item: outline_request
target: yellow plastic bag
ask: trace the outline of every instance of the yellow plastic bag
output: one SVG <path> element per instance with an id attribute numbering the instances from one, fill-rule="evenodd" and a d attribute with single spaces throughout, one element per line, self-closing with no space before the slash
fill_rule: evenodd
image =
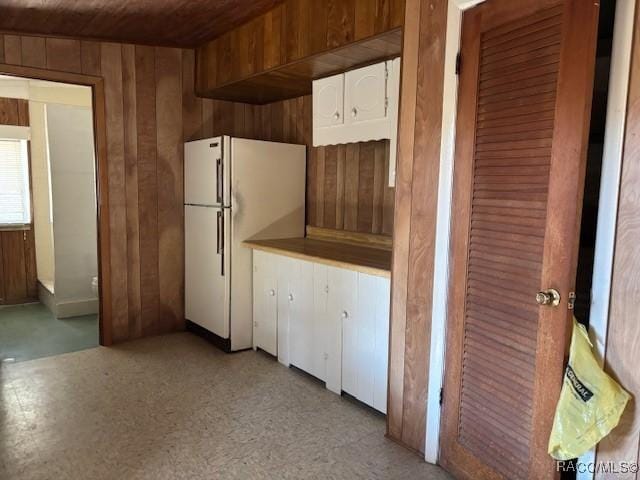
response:
<path id="1" fill-rule="evenodd" d="M 621 386 L 605 373 L 596 360 L 591 350 L 592 346 L 585 328 L 574 319 L 569 361 L 565 374 L 561 393 L 554 418 L 554 422 L 548 445 L 548 453 L 557 460 L 567 460 L 579 457 L 593 447 L 617 425 L 630 396 Z"/>

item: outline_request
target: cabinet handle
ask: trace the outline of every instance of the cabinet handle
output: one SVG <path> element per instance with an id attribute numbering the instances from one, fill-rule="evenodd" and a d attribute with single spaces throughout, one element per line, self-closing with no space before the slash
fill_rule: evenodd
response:
<path id="1" fill-rule="evenodd" d="M 293 302 L 294 299 L 293 294 L 289 294 L 288 297 L 289 301 L 292 302 Z"/>
<path id="2" fill-rule="evenodd" d="M 271 296 L 275 296 L 275 291 L 276 290 L 272 289 L 270 290 L 269 291 L 269 295 Z"/>
<path id="3" fill-rule="evenodd" d="M 347 319 L 349 316 L 349 315 L 347 311 L 343 311 L 341 315 L 342 320 L 343 319 Z"/>
<path id="4" fill-rule="evenodd" d="M 340 113 L 336 111 L 333 116 L 335 120 L 341 119 L 340 118 Z"/>
<path id="5" fill-rule="evenodd" d="M 351 114 L 352 112 L 352 117 L 357 117 L 358 113 L 358 111 L 356 107 L 354 107 L 353 109 L 352 107 Z"/>

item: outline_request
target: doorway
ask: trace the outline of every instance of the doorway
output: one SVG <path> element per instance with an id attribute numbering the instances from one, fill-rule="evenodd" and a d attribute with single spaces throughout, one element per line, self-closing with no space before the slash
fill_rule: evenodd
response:
<path id="1" fill-rule="evenodd" d="M 3 171 L 0 204 L 3 267 L 0 271 L 0 350 L 4 362 L 20 361 L 94 347 L 99 342 L 98 245 L 93 97 L 91 87 L 3 75 L 0 79 L 0 95 L 3 114 L 0 129 L 0 167 Z"/>
<path id="2" fill-rule="evenodd" d="M 536 1 L 522 2 L 515 10 L 511 1 L 489 0 L 463 14 L 457 132 L 474 132 L 457 136 L 454 168 L 450 282 L 442 424 L 441 464 L 462 478 L 552 478 L 555 474 L 553 463 L 545 452 L 560 385 L 571 324 L 571 301 L 575 285 L 589 126 L 598 15 L 597 6 L 578 1 L 550 2 Z"/>

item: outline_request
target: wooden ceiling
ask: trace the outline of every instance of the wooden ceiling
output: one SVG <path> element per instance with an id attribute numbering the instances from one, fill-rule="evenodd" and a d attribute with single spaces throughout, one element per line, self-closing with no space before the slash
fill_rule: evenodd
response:
<path id="1" fill-rule="evenodd" d="M 82 38 L 163 46 L 194 47 L 214 38 L 265 12 L 281 2 L 281 0 L 0 0 L 0 31 Z"/>

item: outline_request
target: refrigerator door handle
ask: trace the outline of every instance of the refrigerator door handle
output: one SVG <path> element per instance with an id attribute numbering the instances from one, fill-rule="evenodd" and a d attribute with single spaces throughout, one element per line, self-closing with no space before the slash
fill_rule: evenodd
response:
<path id="1" fill-rule="evenodd" d="M 221 210 L 217 212 L 217 227 L 216 232 L 217 230 L 216 247 L 216 253 L 219 254 L 221 253 L 221 238 L 220 234 L 223 227 L 221 225 L 222 216 L 223 214 Z"/>
<path id="2" fill-rule="evenodd" d="M 221 257 L 221 276 L 225 276 L 225 244 L 224 246 L 225 238 L 224 210 L 220 210 L 218 213 L 218 252 Z"/>
<path id="3" fill-rule="evenodd" d="M 223 176 L 222 159 L 216 159 L 216 200 L 218 204 L 223 204 Z"/>

